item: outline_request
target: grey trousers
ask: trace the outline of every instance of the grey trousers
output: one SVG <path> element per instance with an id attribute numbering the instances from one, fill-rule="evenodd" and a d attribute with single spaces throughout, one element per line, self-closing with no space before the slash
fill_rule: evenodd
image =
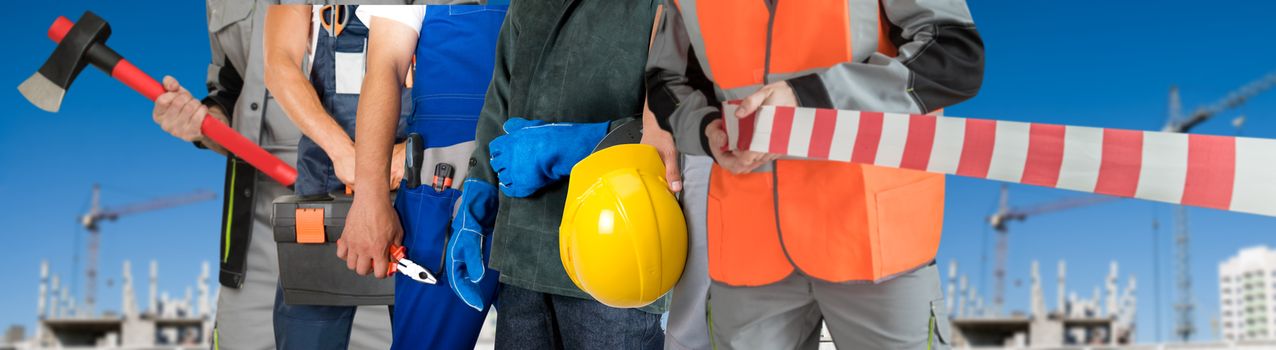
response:
<path id="1" fill-rule="evenodd" d="M 948 349 L 950 327 L 936 266 L 933 264 L 878 284 L 843 284 L 820 281 L 795 273 L 777 283 L 758 287 L 734 287 L 715 282 L 711 284 L 709 301 L 714 342 L 717 349 L 818 349 L 822 321 L 826 324 L 838 349 Z"/>
<path id="2" fill-rule="evenodd" d="M 687 222 L 689 240 L 687 261 L 681 278 L 672 291 L 664 349 L 672 350 L 691 350 L 710 349 L 711 344 L 706 307 L 709 285 L 707 253 L 707 197 L 712 158 L 705 156 L 687 156 L 682 157 L 681 162 L 683 181 L 683 189 L 680 200 Z"/>
<path id="3" fill-rule="evenodd" d="M 248 350 L 264 350 L 275 349 L 273 329 L 273 309 L 279 271 L 276 246 L 270 222 L 273 199 L 281 195 L 291 194 L 290 190 L 272 182 L 268 178 L 255 183 L 252 236 L 249 245 L 245 281 L 240 288 L 219 288 L 216 312 L 213 349 Z M 350 349 L 389 349 L 391 340 L 390 321 L 387 308 L 383 306 L 365 307 L 358 308 L 351 332 Z"/>

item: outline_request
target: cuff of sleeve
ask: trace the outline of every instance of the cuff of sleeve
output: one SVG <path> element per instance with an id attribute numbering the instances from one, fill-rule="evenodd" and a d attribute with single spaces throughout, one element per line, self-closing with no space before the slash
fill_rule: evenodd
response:
<path id="1" fill-rule="evenodd" d="M 201 100 L 202 104 L 208 107 L 218 106 L 226 113 L 228 118 L 233 119 L 234 105 L 236 101 L 224 99 L 216 94 L 210 94 Z"/>
<path id="2" fill-rule="evenodd" d="M 705 131 L 710 123 L 723 117 L 720 111 L 714 111 L 704 116 L 701 120 L 699 129 L 700 142 L 704 153 L 716 161 L 716 159 L 709 143 L 709 139 Z"/>
<path id="3" fill-rule="evenodd" d="M 230 116 L 230 109 L 227 109 L 225 101 L 221 101 L 221 99 L 213 95 L 204 96 L 204 100 L 199 100 L 200 103 L 204 103 L 204 106 L 210 107 L 215 106 L 222 107 L 222 110 L 227 112 L 225 113 Z M 208 144 L 198 141 L 194 141 L 190 144 L 194 144 L 195 148 L 204 149 L 208 149 Z M 235 102 L 231 102 L 233 106 Z"/>
<path id="4" fill-rule="evenodd" d="M 834 108 L 831 98 L 820 77 L 816 74 L 808 74 L 787 80 L 786 83 L 792 88 L 796 98 L 800 107 L 823 108 Z"/>
<path id="5" fill-rule="evenodd" d="M 218 106 L 226 113 L 227 118 L 233 118 L 233 111 L 234 101 L 229 101 L 214 94 L 210 94 L 201 100 L 202 104 L 208 107 Z M 193 144 L 196 148 L 203 149 L 208 149 L 207 145 L 200 141 L 194 141 Z"/>
<path id="6" fill-rule="evenodd" d="M 648 88 L 647 95 L 648 108 L 652 111 L 659 126 L 666 131 L 672 132 L 673 128 L 669 120 L 670 116 L 674 114 L 678 105 L 678 101 L 676 97 L 666 89 L 662 88 L 658 85 L 652 85 Z"/>

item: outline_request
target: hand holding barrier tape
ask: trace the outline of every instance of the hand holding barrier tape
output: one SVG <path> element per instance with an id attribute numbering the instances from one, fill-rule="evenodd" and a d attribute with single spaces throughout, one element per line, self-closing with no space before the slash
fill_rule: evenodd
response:
<path id="1" fill-rule="evenodd" d="M 816 160 L 830 160 L 980 178 L 1263 215 L 1276 217 L 1276 140 L 1251 138 L 1130 130 L 910 114 L 773 106 L 762 107 L 755 115 L 742 119 L 734 118 L 735 104 L 724 104 L 729 149 L 762 152 Z"/>
<path id="2" fill-rule="evenodd" d="M 98 67 L 126 85 L 153 101 L 165 91 L 161 84 L 105 45 L 105 40 L 110 34 L 109 25 L 91 12 L 86 12 L 81 18 L 81 26 L 64 17 L 58 17 L 48 31 L 48 37 L 60 45 L 40 70 L 18 88 L 28 100 L 47 111 L 56 112 L 67 88 L 87 63 Z M 205 115 L 201 125 L 201 133 L 283 185 L 290 186 L 294 183 L 297 173 L 294 168 L 266 151 L 211 115 Z"/>

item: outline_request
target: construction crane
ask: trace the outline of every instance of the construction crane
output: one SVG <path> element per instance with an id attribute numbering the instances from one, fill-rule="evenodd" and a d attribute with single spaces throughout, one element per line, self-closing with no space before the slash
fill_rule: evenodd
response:
<path id="1" fill-rule="evenodd" d="M 1013 221 L 1025 221 L 1028 217 L 1061 211 L 1108 202 L 1119 199 L 1118 197 L 1100 196 L 1091 196 L 1073 197 L 1026 207 L 1010 208 L 1008 187 L 1003 184 L 1001 188 L 998 211 L 988 217 L 988 222 L 997 234 L 996 251 L 996 258 L 994 274 L 995 281 L 993 307 L 994 314 L 1000 314 L 1004 305 L 1006 270 L 1008 254 L 1008 224 Z"/>
<path id="2" fill-rule="evenodd" d="M 1163 130 L 1167 132 L 1186 133 L 1195 127 L 1227 110 L 1240 106 L 1252 97 L 1276 86 L 1276 71 L 1251 82 L 1233 91 L 1222 99 L 1208 105 L 1200 107 L 1186 117 L 1181 117 L 1181 104 L 1177 87 L 1171 87 L 1169 94 L 1168 118 Z M 1180 341 L 1187 342 L 1196 331 L 1193 320 L 1195 306 L 1191 290 L 1192 284 L 1190 270 L 1190 234 L 1187 223 L 1187 211 L 1185 206 L 1178 206 L 1175 211 L 1176 283 L 1178 301 L 1174 306 L 1176 313 L 1176 321 L 1175 334 Z M 1239 129 L 1239 124 L 1235 124 Z"/>
<path id="3" fill-rule="evenodd" d="M 91 204 L 89 211 L 80 217 L 80 224 L 89 232 L 88 253 L 88 260 L 86 264 L 86 282 L 83 308 L 82 313 L 87 316 L 92 316 L 94 312 L 96 293 L 97 261 L 99 253 L 100 231 L 99 224 L 105 221 L 114 221 L 123 216 L 175 207 L 216 198 L 216 194 L 206 190 L 200 190 L 186 194 L 159 198 L 118 207 L 104 208 L 100 207 L 100 188 L 99 184 L 94 184 L 92 191 Z"/>
<path id="4" fill-rule="evenodd" d="M 996 246 L 996 260 L 994 268 L 994 292 L 993 309 L 994 313 L 1000 313 L 1004 304 L 1004 299 L 1008 246 L 1008 231 L 1007 224 L 1012 221 L 1024 221 L 1027 217 L 1102 203 L 1120 199 L 1116 197 L 1100 196 L 1089 196 L 1070 198 L 1023 208 L 1009 208 L 1007 187 L 1003 185 L 998 211 L 988 218 L 989 223 L 998 234 Z M 1205 121 L 1222 112 L 1241 105 L 1254 96 L 1276 86 L 1276 73 L 1270 73 L 1262 78 L 1245 85 L 1229 94 L 1223 99 L 1209 105 L 1198 108 L 1189 117 L 1179 118 L 1179 101 L 1177 88 L 1172 88 L 1170 98 L 1170 118 L 1162 130 L 1170 132 L 1186 132 Z M 1176 331 L 1185 341 L 1194 330 L 1191 325 L 1191 315 L 1193 307 L 1190 292 L 1190 277 L 1187 266 L 1188 258 L 1187 252 L 1188 236 L 1186 230 L 1185 210 L 1181 206 L 1178 211 L 1176 244 L 1178 248 L 1178 274 L 1180 294 L 1180 301 L 1176 307 L 1179 311 L 1179 327 Z"/>
<path id="5" fill-rule="evenodd" d="M 1261 78 L 1251 82 L 1231 92 L 1223 98 L 1211 104 L 1197 108 L 1193 113 L 1185 118 L 1180 117 L 1180 105 L 1177 87 L 1171 87 L 1170 96 L 1170 106 L 1169 117 L 1162 131 L 1168 132 L 1185 133 L 1213 117 L 1227 110 L 1238 107 L 1248 101 L 1248 99 L 1276 86 L 1276 71 Z"/>

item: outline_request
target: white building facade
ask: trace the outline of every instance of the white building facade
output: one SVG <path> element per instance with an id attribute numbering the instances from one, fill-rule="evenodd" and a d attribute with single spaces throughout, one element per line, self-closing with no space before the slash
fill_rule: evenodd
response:
<path id="1" fill-rule="evenodd" d="M 1227 340 L 1247 340 L 1276 339 L 1276 251 L 1265 246 L 1243 248 L 1237 255 L 1219 264 L 1220 312 L 1219 318 L 1223 338 Z"/>

